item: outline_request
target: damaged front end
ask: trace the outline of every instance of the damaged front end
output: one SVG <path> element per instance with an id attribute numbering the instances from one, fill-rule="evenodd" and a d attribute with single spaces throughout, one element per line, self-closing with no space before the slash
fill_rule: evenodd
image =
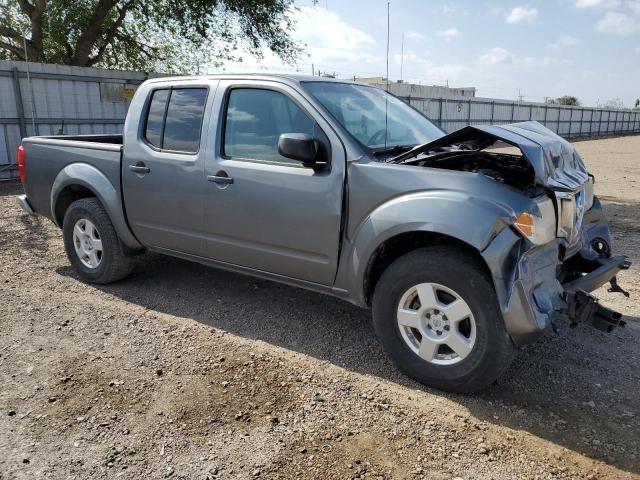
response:
<path id="1" fill-rule="evenodd" d="M 583 323 L 604 331 L 624 326 L 621 314 L 605 308 L 589 293 L 609 282 L 609 292 L 624 292 L 617 284 L 616 273 L 630 267 L 630 261 L 624 256 L 613 257 L 609 228 L 601 206 L 593 191 L 594 178 L 589 175 L 583 161 L 571 144 L 536 122 L 526 122 L 504 126 L 469 126 L 428 144 L 419 146 L 387 161 L 426 167 L 465 171 L 481 174 L 507 186 L 518 190 L 531 199 L 532 209 L 528 212 L 515 212 L 512 226 L 499 232 L 482 253 L 492 273 L 507 329 L 516 343 L 523 343 L 536 336 L 561 318 L 568 318 L 572 325 Z M 497 147 L 516 147 L 517 154 Z"/>

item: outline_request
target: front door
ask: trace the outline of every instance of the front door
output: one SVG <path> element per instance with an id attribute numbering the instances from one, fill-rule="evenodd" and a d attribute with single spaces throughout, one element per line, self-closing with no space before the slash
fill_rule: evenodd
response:
<path id="1" fill-rule="evenodd" d="M 332 285 L 337 269 L 342 209 L 345 162 L 344 150 L 338 138 L 323 118 L 306 102 L 305 98 L 292 88 L 276 82 L 247 81 L 240 85 L 224 80 L 219 87 L 213 112 L 219 112 L 219 128 L 214 157 L 207 159 L 206 172 L 208 179 L 205 197 L 205 221 L 208 257 L 218 261 L 325 285 Z M 278 155 L 278 137 L 284 133 L 307 133 L 317 139 L 329 162 L 325 169 L 304 168 L 301 163 Z"/>
<path id="2" fill-rule="evenodd" d="M 203 230 L 204 156 L 204 150 L 201 146 L 201 133 L 206 103 L 210 86 L 178 85 L 170 87 L 162 86 L 150 91 L 142 120 L 140 140 L 126 144 L 122 164 L 122 179 L 125 208 L 130 225 L 135 235 L 145 246 L 156 247 L 202 256 L 206 255 L 206 244 Z"/>

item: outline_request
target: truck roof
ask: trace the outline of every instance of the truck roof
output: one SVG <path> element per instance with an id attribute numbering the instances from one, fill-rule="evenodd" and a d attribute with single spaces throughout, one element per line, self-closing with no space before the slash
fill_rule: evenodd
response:
<path id="1" fill-rule="evenodd" d="M 220 79 L 245 79 L 249 78 L 263 80 L 271 80 L 297 84 L 303 82 L 314 81 L 338 83 L 345 83 L 362 85 L 367 86 L 372 86 L 367 84 L 355 82 L 349 80 L 326 77 L 289 73 L 224 73 L 220 74 L 197 75 L 189 76 L 181 76 L 161 77 L 149 79 L 144 83 L 169 83 L 175 81 L 187 81 L 191 80 L 195 82 Z"/>

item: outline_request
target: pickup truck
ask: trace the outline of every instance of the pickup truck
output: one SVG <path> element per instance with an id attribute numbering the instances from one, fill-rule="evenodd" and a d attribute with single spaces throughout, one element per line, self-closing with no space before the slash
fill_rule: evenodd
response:
<path id="1" fill-rule="evenodd" d="M 121 135 L 46 136 L 24 138 L 18 152 L 19 173 L 26 193 L 18 198 L 25 211 L 45 215 L 61 228 L 68 259 L 83 281 L 101 284 L 117 281 L 131 273 L 137 253 L 149 250 L 328 294 L 372 310 L 373 326 L 383 348 L 403 372 L 426 385 L 453 392 L 473 392 L 490 385 L 508 367 L 518 346 L 531 341 L 562 320 L 607 331 L 624 324 L 619 313 L 606 309 L 590 292 L 610 281 L 610 291 L 624 292 L 616 282 L 616 273 L 631 264 L 625 256 L 613 256 L 609 228 L 594 190 L 594 180 L 573 146 L 537 122 L 469 126 L 448 135 L 417 110 L 381 89 L 344 81 L 289 75 L 219 75 L 148 80 L 136 90 Z"/>

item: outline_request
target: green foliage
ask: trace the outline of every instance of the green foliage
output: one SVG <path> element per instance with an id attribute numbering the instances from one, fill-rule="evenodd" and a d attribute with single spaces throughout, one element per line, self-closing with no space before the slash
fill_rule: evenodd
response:
<path id="1" fill-rule="evenodd" d="M 565 96 L 559 97 L 555 99 L 551 99 L 547 101 L 547 103 L 552 104 L 560 105 L 575 106 L 580 106 L 581 104 L 578 98 L 574 96 L 570 96 L 566 95 Z"/>
<path id="2" fill-rule="evenodd" d="M 29 60 L 49 63 L 179 73 L 193 72 L 197 65 L 218 65 L 226 60 L 239 60 L 240 51 L 260 57 L 261 48 L 266 46 L 286 62 L 294 62 L 302 48 L 289 35 L 294 26 L 289 12 L 293 5 L 292 0 L 0 0 L 0 59 L 25 60 L 24 41 Z"/>

